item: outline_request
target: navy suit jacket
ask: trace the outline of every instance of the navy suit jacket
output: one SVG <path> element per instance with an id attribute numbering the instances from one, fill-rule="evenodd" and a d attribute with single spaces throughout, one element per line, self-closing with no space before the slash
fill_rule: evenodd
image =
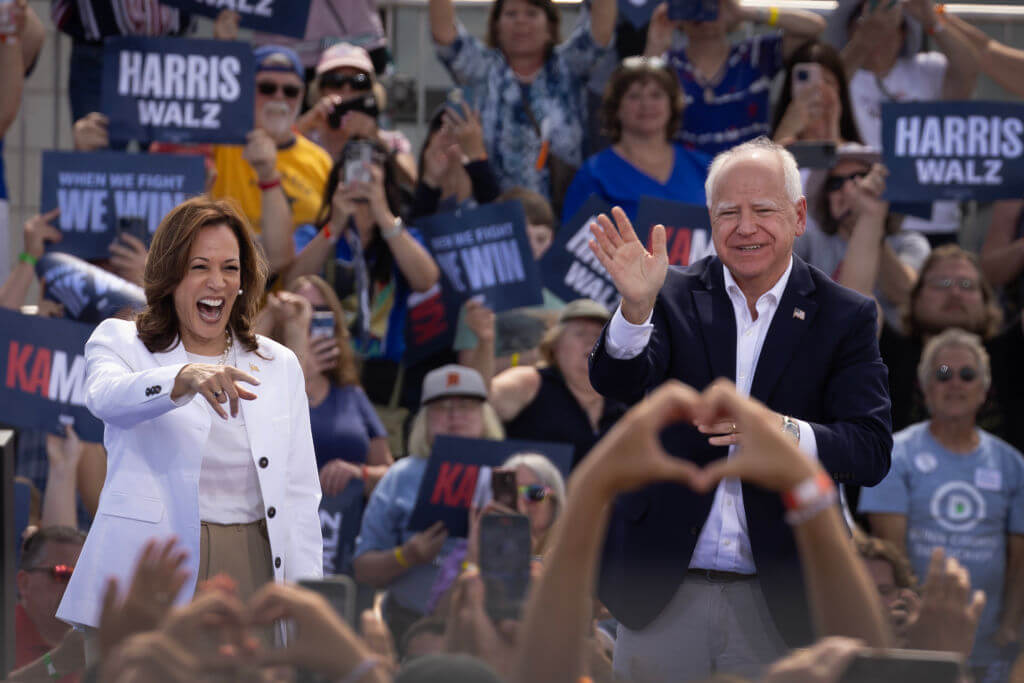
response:
<path id="1" fill-rule="evenodd" d="M 816 439 L 820 461 L 836 482 L 870 486 L 879 482 L 889 470 L 892 439 L 886 368 L 880 357 L 876 334 L 875 302 L 839 285 L 794 255 L 791 274 L 763 344 L 750 394 L 775 411 L 810 422 Z M 590 380 L 600 394 L 632 404 L 670 377 L 702 390 L 718 377 L 736 380 L 736 326 L 734 309 L 725 289 L 722 262 L 713 255 L 685 268 L 670 268 L 653 310 L 653 331 L 646 349 L 633 359 L 615 360 L 605 350 L 606 327 L 590 358 Z M 623 625 L 635 630 L 645 627 L 662 611 L 683 581 L 697 540 L 710 511 L 715 491 L 702 495 L 676 484 L 659 484 L 620 497 L 615 503 L 604 547 L 599 586 L 600 598 Z M 742 489 L 749 537 L 761 587 L 780 633 L 790 646 L 809 643 L 813 638 L 794 536 L 784 520 L 781 499 L 776 493 L 744 483 Z M 667 452 L 702 465 L 727 455 L 727 447 L 714 447 L 691 425 L 676 425 L 664 431 L 662 440 Z"/>

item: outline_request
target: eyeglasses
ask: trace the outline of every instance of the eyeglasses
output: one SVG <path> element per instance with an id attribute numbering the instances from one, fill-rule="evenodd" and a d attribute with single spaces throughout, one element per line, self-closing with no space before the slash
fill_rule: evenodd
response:
<path id="1" fill-rule="evenodd" d="M 273 97 L 280 89 L 284 96 L 289 99 L 295 99 L 301 94 L 301 87 L 293 84 L 287 84 L 281 85 L 272 81 L 258 81 L 256 85 L 258 91 L 262 96 Z"/>
<path id="2" fill-rule="evenodd" d="M 825 180 L 824 188 L 826 192 L 833 192 L 841 190 L 845 185 L 847 181 L 854 180 L 865 177 L 869 174 L 865 171 L 861 171 L 846 175 L 831 175 Z"/>
<path id="3" fill-rule="evenodd" d="M 45 567 L 34 567 L 26 569 L 24 571 L 37 573 L 42 572 L 48 573 L 56 581 L 67 583 L 70 579 L 73 573 L 74 569 L 73 565 L 58 564 L 53 566 Z"/>
<path id="4" fill-rule="evenodd" d="M 662 69 L 666 68 L 667 64 L 663 58 L 659 57 L 630 56 L 621 61 L 621 66 L 626 69 L 640 69 L 645 68 L 658 69 Z"/>
<path id="5" fill-rule="evenodd" d="M 942 364 L 937 369 L 935 373 L 935 377 L 938 382 L 943 383 L 950 381 L 954 375 L 954 370 L 946 364 Z M 973 382 L 978 376 L 978 372 L 974 367 L 968 366 L 964 366 L 959 369 L 959 377 L 964 382 Z"/>
<path id="6" fill-rule="evenodd" d="M 540 502 L 550 495 L 551 489 L 544 485 L 522 485 L 518 486 L 518 492 L 521 499 L 530 502 Z"/>
<path id="7" fill-rule="evenodd" d="M 973 279 L 965 278 L 958 279 L 946 277 L 933 277 L 926 279 L 925 283 L 928 287 L 933 289 L 948 290 L 955 287 L 959 288 L 962 292 L 973 292 L 979 288 L 979 282 Z"/>
<path id="8" fill-rule="evenodd" d="M 366 73 L 360 73 L 352 75 L 347 75 L 329 72 L 322 75 L 319 80 L 319 85 L 320 89 L 340 89 L 348 85 L 352 90 L 362 91 L 369 91 L 372 87 L 372 79 Z"/>

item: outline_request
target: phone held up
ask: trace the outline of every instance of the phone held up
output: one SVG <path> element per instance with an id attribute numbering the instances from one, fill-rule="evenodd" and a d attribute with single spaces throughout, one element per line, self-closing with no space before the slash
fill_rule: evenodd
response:
<path id="1" fill-rule="evenodd" d="M 505 619 L 518 619 L 527 594 L 530 580 L 531 544 L 529 520 L 526 516 L 517 514 L 488 514 L 481 517 L 480 534 L 479 565 L 485 588 L 485 607 L 488 614 L 495 623 Z"/>

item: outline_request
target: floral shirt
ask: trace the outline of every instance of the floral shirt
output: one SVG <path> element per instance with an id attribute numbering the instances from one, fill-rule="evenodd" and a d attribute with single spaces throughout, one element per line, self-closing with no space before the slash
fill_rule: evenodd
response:
<path id="1" fill-rule="evenodd" d="M 462 23 L 457 23 L 457 37 L 450 46 L 437 46 L 438 56 L 457 84 L 465 90 L 465 98 L 480 110 L 489 159 L 503 190 L 516 186 L 526 187 L 550 198 L 548 168 L 536 169 L 536 163 L 545 139 L 550 141 L 549 153 L 577 168 L 582 162 L 586 124 L 585 89 L 592 69 L 609 48 L 597 46 L 591 34 L 589 19 L 580 22 L 569 39 L 556 47 L 534 80 L 528 84 L 521 83 L 498 49 L 488 48 L 478 39 L 468 33 Z M 524 104 L 530 106 L 534 121 L 527 115 Z"/>

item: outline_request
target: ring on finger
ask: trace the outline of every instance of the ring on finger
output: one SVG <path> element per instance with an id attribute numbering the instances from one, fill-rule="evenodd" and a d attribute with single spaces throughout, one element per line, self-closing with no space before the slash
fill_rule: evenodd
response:
<path id="1" fill-rule="evenodd" d="M 219 399 L 225 393 L 221 390 L 217 390 L 212 393 L 214 397 Z"/>
<path id="2" fill-rule="evenodd" d="M 732 422 L 731 425 L 731 433 L 736 433 L 737 431 L 737 426 L 735 422 Z"/>

